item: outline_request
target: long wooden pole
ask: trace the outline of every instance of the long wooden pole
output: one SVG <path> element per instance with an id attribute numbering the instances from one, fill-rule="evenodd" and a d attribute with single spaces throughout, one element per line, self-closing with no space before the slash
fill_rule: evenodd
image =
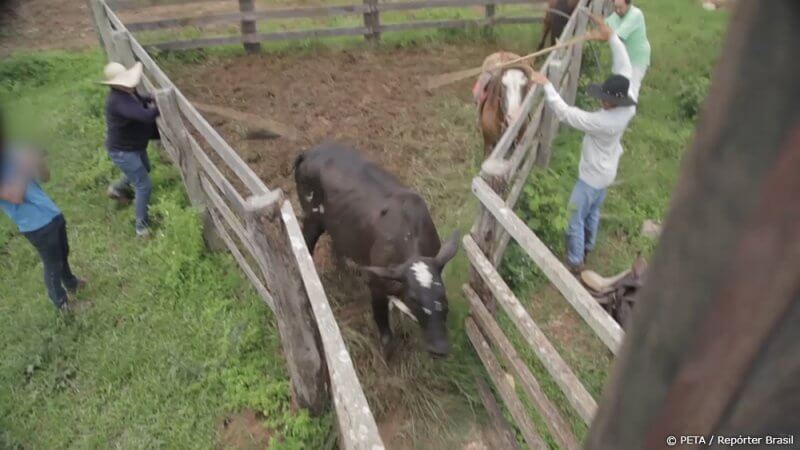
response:
<path id="1" fill-rule="evenodd" d="M 427 89 L 433 89 L 456 82 L 461 80 L 479 75 L 484 71 L 482 66 L 477 68 L 469 69 L 435 76 L 428 78 Z M 517 64 L 521 62 L 529 60 L 545 54 L 589 40 L 590 36 L 585 34 L 574 38 L 567 41 L 509 61 L 492 67 L 490 70 L 495 70 Z"/>

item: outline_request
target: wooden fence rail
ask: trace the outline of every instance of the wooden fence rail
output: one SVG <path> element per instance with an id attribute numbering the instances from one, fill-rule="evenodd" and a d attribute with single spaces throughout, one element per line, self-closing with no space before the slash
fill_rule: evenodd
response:
<path id="1" fill-rule="evenodd" d="M 243 44 L 249 52 L 256 51 L 260 42 L 296 39 L 341 36 L 363 36 L 370 42 L 380 41 L 381 33 L 434 28 L 462 28 L 470 26 L 492 26 L 496 25 L 536 23 L 542 20 L 542 15 L 528 16 L 500 17 L 496 15 L 496 7 L 502 5 L 536 5 L 545 8 L 545 0 L 420 0 L 386 3 L 380 3 L 376 0 L 363 0 L 363 4 L 352 4 L 280 8 L 257 10 L 252 0 L 239 0 L 239 11 L 197 16 L 190 15 L 179 17 L 132 22 L 127 25 L 127 29 L 133 32 L 181 28 L 241 24 L 240 35 L 232 35 L 152 43 L 148 46 L 160 50 L 183 50 L 225 45 Z M 476 7 L 485 6 L 484 18 L 477 19 L 465 19 L 416 21 L 386 24 L 381 24 L 381 13 L 427 9 Z M 257 23 L 280 20 L 344 16 L 362 16 L 362 24 L 358 26 L 310 29 L 263 33 L 257 33 Z"/>
<path id="2" fill-rule="evenodd" d="M 560 389 L 573 409 L 586 424 L 590 424 L 597 410 L 597 403 L 559 354 L 523 305 L 502 278 L 497 269 L 512 238 L 533 261 L 613 354 L 618 353 L 624 333 L 618 324 L 609 316 L 536 235 L 513 211 L 534 166 L 548 166 L 551 146 L 560 123 L 544 102 L 542 88 L 536 87 L 529 92 L 523 101 L 523 114 L 511 123 L 482 166 L 479 176 L 473 180 L 472 191 L 479 203 L 478 213 L 470 235 L 464 237 L 463 242 L 470 265 L 470 282 L 463 289 L 470 304 L 471 316 L 466 319 L 467 333 L 496 388 L 530 447 L 539 448 L 535 438 L 528 429 L 530 421 L 525 412 L 519 412 L 520 401 L 513 390 L 509 392 L 507 377 L 500 377 L 494 351 L 500 355 L 545 423 L 547 430 L 562 449 L 578 449 L 579 445 L 568 424 L 545 394 L 531 371 L 520 358 L 494 317 L 497 308 L 504 312 Z M 579 80 L 583 46 L 578 44 L 552 52 L 545 61 L 541 69 L 568 102 L 574 102 Z M 589 17 L 576 9 L 559 39 L 564 42 L 586 32 Z M 610 2 L 581 0 L 577 9 L 588 7 L 597 15 L 605 12 Z M 524 125 L 526 130 L 521 139 L 515 139 Z"/>
<path id="3" fill-rule="evenodd" d="M 206 120 L 172 82 L 134 37 L 104 0 L 88 0 L 93 22 L 108 59 L 130 65 L 137 61 L 145 67 L 144 87 L 155 95 L 161 114 L 157 121 L 166 153 L 180 172 L 191 203 L 202 215 L 206 239 L 216 238 L 230 252 L 258 294 L 275 314 L 296 403 L 314 414 L 322 414 L 332 398 L 338 421 L 341 448 L 358 450 L 380 450 L 384 447 L 351 360 L 306 246 L 291 205 L 280 190 L 271 190 Z M 228 168 L 218 168 L 217 161 Z M 225 173 L 232 174 L 232 181 Z"/>

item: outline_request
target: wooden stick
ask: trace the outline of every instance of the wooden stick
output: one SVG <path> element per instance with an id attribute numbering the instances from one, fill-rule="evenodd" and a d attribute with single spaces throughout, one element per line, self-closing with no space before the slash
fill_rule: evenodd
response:
<path id="1" fill-rule="evenodd" d="M 479 67 L 435 76 L 428 79 L 427 88 L 429 90 L 453 83 L 461 80 L 479 75 L 483 72 L 483 67 Z M 588 40 L 591 37 L 585 34 L 574 38 L 567 41 L 538 51 L 492 67 L 490 70 L 495 70 L 516 64 L 548 53 L 557 50 Z"/>
<path id="2" fill-rule="evenodd" d="M 273 120 L 264 118 L 257 115 L 239 111 L 229 108 L 216 105 L 210 105 L 192 101 L 193 105 L 199 110 L 205 113 L 220 116 L 229 120 L 242 123 L 248 127 L 248 137 L 258 137 L 262 135 L 268 136 L 272 134 L 285 137 L 293 141 L 298 139 L 299 132 L 292 127 Z"/>

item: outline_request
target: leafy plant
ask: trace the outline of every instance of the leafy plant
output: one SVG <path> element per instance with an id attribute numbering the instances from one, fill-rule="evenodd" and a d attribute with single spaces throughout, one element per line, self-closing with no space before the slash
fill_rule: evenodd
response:
<path id="1" fill-rule="evenodd" d="M 521 216 L 532 230 L 552 249 L 562 248 L 564 236 L 566 231 L 569 218 L 569 214 L 560 182 L 560 177 L 552 168 L 542 171 L 536 172 L 532 178 L 532 182 L 524 188 L 524 195 L 520 205 Z"/>
<path id="2" fill-rule="evenodd" d="M 701 76 L 682 83 L 678 95 L 679 112 L 682 118 L 690 120 L 694 120 L 699 112 L 708 92 L 710 81 L 707 76 Z"/>

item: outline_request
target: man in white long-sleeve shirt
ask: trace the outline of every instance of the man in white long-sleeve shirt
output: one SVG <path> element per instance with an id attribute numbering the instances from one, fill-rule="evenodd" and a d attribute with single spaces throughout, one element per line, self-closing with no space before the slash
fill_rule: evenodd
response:
<path id="1" fill-rule="evenodd" d="M 599 18 L 591 17 L 597 26 L 591 33 L 593 39 L 609 41 L 613 60 L 612 75 L 601 85 L 591 85 L 588 89 L 588 94 L 599 99 L 603 109 L 592 112 L 588 112 L 567 104 L 545 75 L 537 72 L 532 78 L 535 83 L 543 85 L 547 104 L 559 120 L 585 133 L 582 146 L 578 180 L 570 197 L 571 216 L 567 232 L 567 263 L 571 271 L 578 273 L 582 270 L 586 255 L 594 248 L 599 224 L 600 212 L 608 187 L 615 179 L 620 158 L 623 152 L 621 141 L 622 136 L 636 112 L 636 106 L 640 85 L 631 81 L 632 66 L 626 48 L 614 31 Z"/>

